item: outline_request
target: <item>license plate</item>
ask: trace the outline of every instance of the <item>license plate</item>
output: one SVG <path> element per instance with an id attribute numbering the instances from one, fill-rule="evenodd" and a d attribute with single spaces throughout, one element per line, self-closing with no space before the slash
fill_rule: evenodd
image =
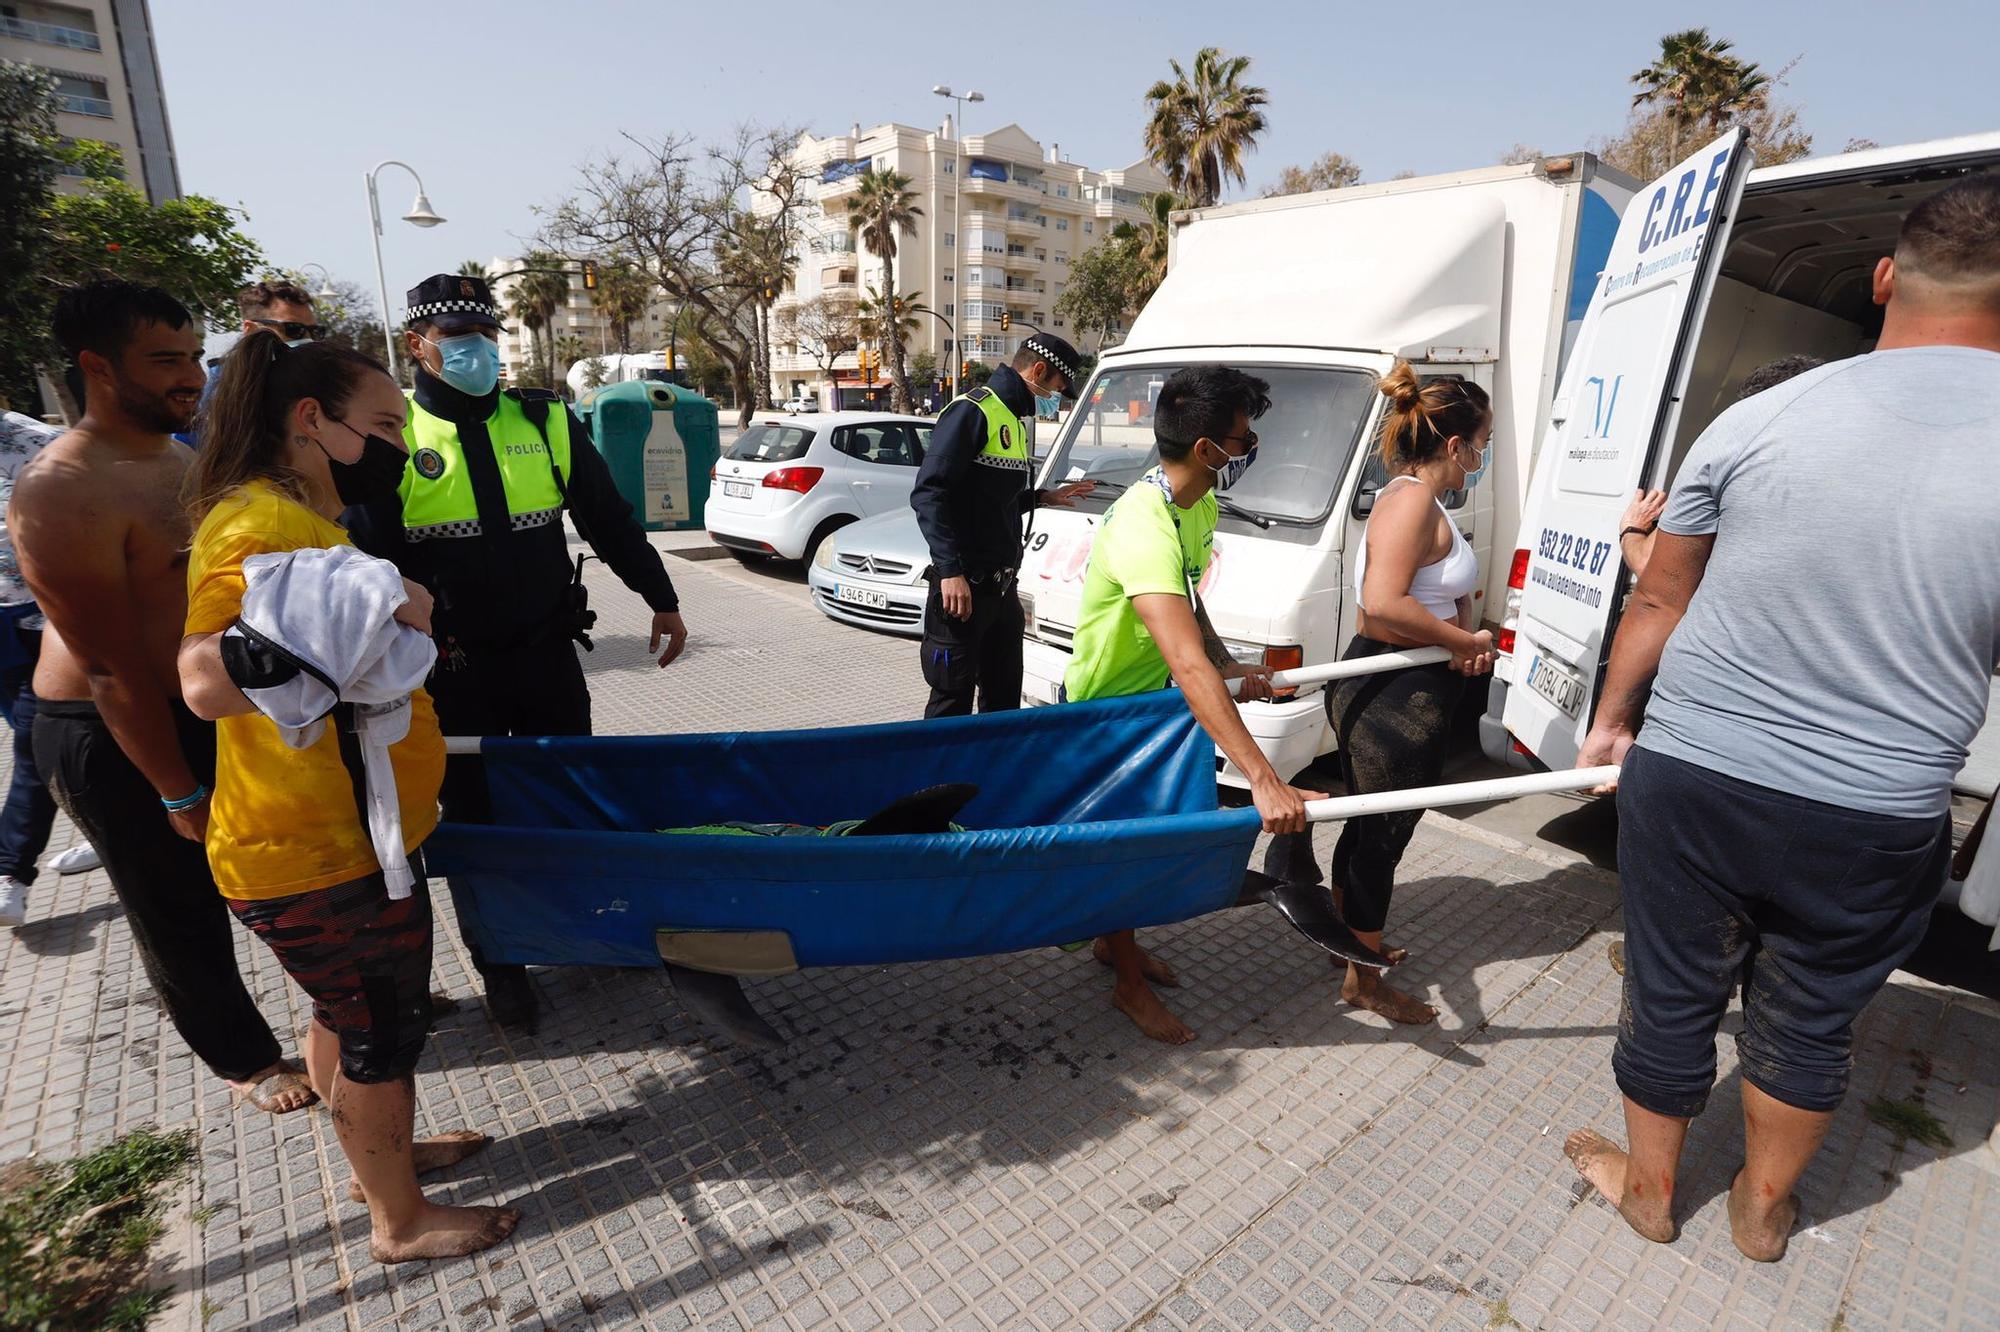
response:
<path id="1" fill-rule="evenodd" d="M 890 603 L 886 594 L 872 589 L 850 585 L 838 585 L 835 590 L 835 596 L 838 601 L 860 605 L 875 609 L 886 609 Z"/>
<path id="2" fill-rule="evenodd" d="M 723 486 L 723 492 L 726 498 L 737 499 L 751 499 L 754 493 L 754 486 L 747 482 L 724 481 Z"/>
<path id="3" fill-rule="evenodd" d="M 1581 678 L 1568 664 L 1538 653 L 1530 665 L 1526 680 L 1528 687 L 1566 715 L 1572 718 L 1578 717 L 1585 691 Z"/>

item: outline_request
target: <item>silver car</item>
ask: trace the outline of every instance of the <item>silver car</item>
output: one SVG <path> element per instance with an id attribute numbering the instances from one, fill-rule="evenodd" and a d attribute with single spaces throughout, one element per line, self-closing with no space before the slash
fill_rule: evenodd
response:
<path id="1" fill-rule="evenodd" d="M 848 624 L 920 638 L 928 587 L 924 576 L 929 566 L 929 552 L 912 510 L 905 506 L 842 527 L 820 544 L 807 576 L 815 604 L 829 617 Z"/>

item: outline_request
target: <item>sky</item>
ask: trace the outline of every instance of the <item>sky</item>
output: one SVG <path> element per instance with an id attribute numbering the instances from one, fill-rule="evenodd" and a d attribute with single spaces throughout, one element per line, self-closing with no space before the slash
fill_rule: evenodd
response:
<path id="1" fill-rule="evenodd" d="M 1777 98 L 1798 108 L 1819 154 L 1863 136 L 1887 145 L 2000 129 L 1990 61 L 2000 42 L 2000 5 L 1922 0 L 1609 5 L 1604 3 L 1368 5 L 1280 0 L 1228 3 L 910 5 L 656 0 L 486 0 L 451 6 L 368 0 L 150 0 L 182 187 L 238 207 L 274 267 L 319 266 L 376 290 L 363 175 L 389 157 L 413 165 L 446 224 L 425 231 L 401 222 L 416 185 L 397 167 L 382 173 L 383 255 L 392 307 L 424 275 L 520 251 L 538 226 L 535 209 L 564 199 L 581 162 L 617 149 L 623 136 L 682 131 L 713 141 L 745 121 L 835 133 L 892 120 L 932 128 L 952 106 L 929 91 L 937 83 L 984 92 L 965 128 L 975 134 L 1012 122 L 1089 168 L 1122 167 L 1143 155 L 1144 90 L 1206 44 L 1251 57 L 1250 81 L 1269 90 L 1269 131 L 1246 162 L 1250 195 L 1288 166 L 1336 149 L 1359 162 L 1368 180 L 1492 164 L 1517 142 L 1555 153 L 1619 131 L 1630 103 L 1629 75 L 1654 58 L 1663 32 L 1704 25 L 1772 73 L 1795 59 Z"/>

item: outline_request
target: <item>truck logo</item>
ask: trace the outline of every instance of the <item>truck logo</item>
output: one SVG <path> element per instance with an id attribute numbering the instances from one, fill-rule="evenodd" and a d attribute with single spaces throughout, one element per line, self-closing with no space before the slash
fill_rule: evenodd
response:
<path id="1" fill-rule="evenodd" d="M 1670 240 L 1707 223 L 1712 215 L 1712 201 L 1721 184 L 1729 154 L 1726 149 L 1714 156 L 1709 165 L 1696 210 L 1690 217 L 1686 207 L 1694 192 L 1699 166 L 1684 172 L 1674 184 L 1671 205 L 1667 201 L 1667 186 L 1663 183 L 1656 189 L 1648 205 L 1637 249 L 1642 255 L 1655 245 Z M 1664 221 L 1658 216 L 1664 206 L 1667 210 Z"/>

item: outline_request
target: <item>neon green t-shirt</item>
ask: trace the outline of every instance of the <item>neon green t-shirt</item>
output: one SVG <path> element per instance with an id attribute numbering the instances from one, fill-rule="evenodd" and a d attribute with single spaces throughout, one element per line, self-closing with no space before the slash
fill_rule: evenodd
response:
<path id="1" fill-rule="evenodd" d="M 1064 679 L 1068 700 L 1079 701 L 1136 694 L 1164 688 L 1170 680 L 1166 661 L 1134 608 L 1132 597 L 1157 593 L 1187 596 L 1190 580 L 1197 585 L 1209 566 L 1220 506 L 1211 492 L 1189 510 L 1176 507 L 1156 479 L 1157 469 L 1134 484 L 1110 506 L 1096 534 L 1085 575 L 1072 658 Z"/>

